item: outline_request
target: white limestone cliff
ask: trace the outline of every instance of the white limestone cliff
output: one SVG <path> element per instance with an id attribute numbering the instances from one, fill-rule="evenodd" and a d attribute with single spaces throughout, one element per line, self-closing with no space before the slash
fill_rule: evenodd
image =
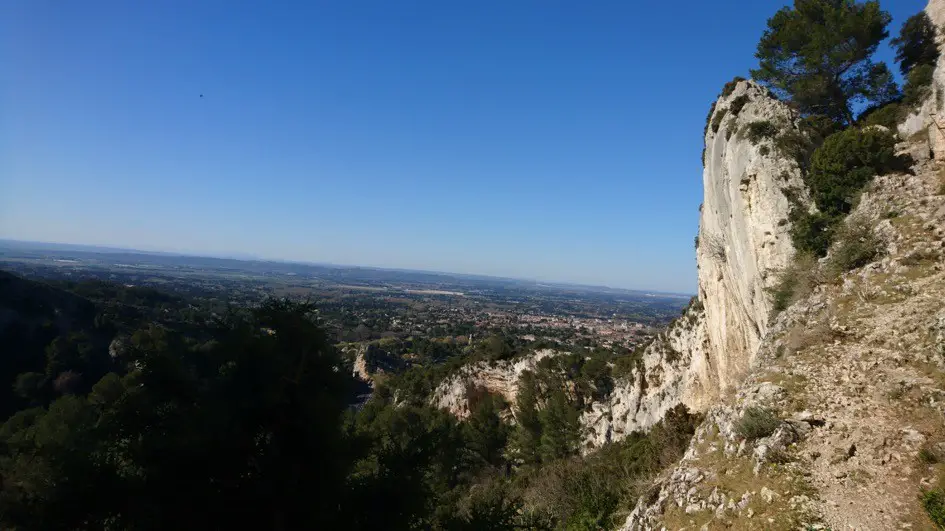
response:
<path id="1" fill-rule="evenodd" d="M 778 152 L 770 138 L 748 139 L 747 130 L 752 122 L 770 122 L 780 130 L 796 128 L 796 114 L 756 82 L 742 80 L 716 101 L 705 135 L 704 201 L 701 212 L 697 253 L 699 302 L 644 351 L 641 369 L 628 381 L 619 382 L 607 403 L 596 404 L 582 417 L 587 447 L 592 448 L 620 438 L 633 431 L 648 428 L 660 420 L 665 412 L 680 403 L 695 411 L 705 411 L 721 393 L 738 384 L 750 368 L 767 329 L 771 306 L 767 289 L 774 285 L 777 271 L 787 266 L 795 253 L 789 233 L 790 194 L 803 204 L 808 203 L 798 164 Z"/>
<path id="2" fill-rule="evenodd" d="M 447 410 L 459 418 L 466 418 L 470 413 L 468 395 L 470 389 L 476 388 L 500 395 L 510 404 L 515 404 L 519 376 L 525 371 L 534 371 L 538 362 L 547 357 L 556 355 L 556 351 L 549 349 L 539 350 L 528 356 L 514 360 L 504 360 L 492 362 L 484 361 L 466 365 L 440 383 L 434 391 L 432 402 L 435 407 Z"/>

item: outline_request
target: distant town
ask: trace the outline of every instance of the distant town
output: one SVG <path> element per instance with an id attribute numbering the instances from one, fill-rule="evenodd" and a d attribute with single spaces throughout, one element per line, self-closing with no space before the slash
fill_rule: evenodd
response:
<path id="1" fill-rule="evenodd" d="M 132 287 L 150 288 L 178 294 L 221 314 L 231 305 L 250 305 L 272 296 L 313 302 L 326 327 L 334 332 L 338 343 L 364 342 L 388 338 L 436 340 L 464 346 L 492 335 L 503 335 L 516 343 L 551 342 L 564 347 L 633 349 L 649 340 L 655 332 L 675 318 L 690 299 L 687 295 L 631 291 L 601 287 L 547 284 L 522 280 L 439 273 L 186 256 L 78 246 L 4 241 L 0 243 L 0 267 L 24 276 L 62 283 L 105 281 Z"/>

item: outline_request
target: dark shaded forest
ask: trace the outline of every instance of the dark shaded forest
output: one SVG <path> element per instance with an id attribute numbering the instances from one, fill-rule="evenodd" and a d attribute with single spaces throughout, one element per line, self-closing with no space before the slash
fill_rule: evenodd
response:
<path id="1" fill-rule="evenodd" d="M 578 456 L 577 396 L 567 384 L 570 355 L 528 374 L 517 405 L 485 393 L 477 398 L 471 417 L 463 422 L 426 404 L 424 388 L 412 392 L 399 378 L 379 387 L 363 407 L 354 407 L 359 383 L 314 316 L 315 304 L 272 299 L 252 308 L 233 309 L 220 316 L 178 296 L 98 281 L 50 285 L 0 272 L 0 332 L 3 423 L 0 432 L 0 527 L 16 529 L 218 529 L 240 527 L 267 529 L 594 529 L 607 526 L 643 492 L 644 479 L 676 459 L 689 441 L 695 418 L 678 410 L 647 436 L 636 434 L 589 457 Z"/>

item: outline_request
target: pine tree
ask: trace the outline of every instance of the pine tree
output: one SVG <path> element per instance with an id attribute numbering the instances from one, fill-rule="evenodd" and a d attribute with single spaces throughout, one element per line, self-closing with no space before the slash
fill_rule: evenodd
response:
<path id="1" fill-rule="evenodd" d="M 480 459 L 488 464 L 499 465 L 503 459 L 503 454 L 509 435 L 509 427 L 499 418 L 504 405 L 502 398 L 491 394 L 486 394 L 478 403 L 463 426 L 468 449 L 472 451 Z"/>
<path id="2" fill-rule="evenodd" d="M 579 441 L 579 418 L 578 411 L 569 401 L 563 389 L 557 388 L 550 391 L 546 405 L 539 414 L 542 427 L 539 450 L 542 460 L 550 460 L 568 456 L 574 453 L 577 449 Z"/>
<path id="3" fill-rule="evenodd" d="M 899 64 L 900 71 L 905 77 L 914 67 L 922 65 L 934 65 L 938 58 L 939 52 L 935 39 L 936 35 L 936 30 L 930 18 L 925 12 L 921 11 L 908 19 L 903 25 L 898 36 L 890 41 L 891 45 L 896 49 L 896 60 Z"/>
<path id="4" fill-rule="evenodd" d="M 754 78 L 764 83 L 780 96 L 789 98 L 804 114 L 827 116 L 840 123 L 849 124 L 853 122 L 851 104 L 858 101 L 867 104 L 889 102 L 892 80 L 885 65 L 872 63 L 871 59 L 880 42 L 888 36 L 887 27 L 892 17 L 874 0 L 861 3 L 850 0 L 795 0 L 793 7 L 784 7 L 768 20 L 768 27 L 758 45 L 756 54 L 760 66 L 751 72 Z"/>
<path id="5" fill-rule="evenodd" d="M 538 409 L 538 400 L 539 392 L 534 373 L 530 371 L 524 371 L 519 378 L 515 409 L 516 429 L 513 440 L 513 444 L 522 460 L 527 463 L 534 463 L 540 461 L 539 446 L 542 430 Z"/>

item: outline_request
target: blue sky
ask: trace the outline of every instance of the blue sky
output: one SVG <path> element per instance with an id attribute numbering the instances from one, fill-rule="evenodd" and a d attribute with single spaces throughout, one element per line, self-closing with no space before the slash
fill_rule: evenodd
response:
<path id="1" fill-rule="evenodd" d="M 13 0 L 0 3 L 0 222 L 0 238 L 77 243 L 208 254 L 249 254 L 264 258 L 423 269 L 692 292 L 696 284 L 693 242 L 701 199 L 701 136 L 707 109 L 724 82 L 754 66 L 753 51 L 767 20 L 784 2 L 753 1 L 595 2 L 520 0 L 265 2 L 213 1 L 136 2 Z M 925 4 L 917 0 L 882 3 L 894 16 L 892 31 Z"/>

